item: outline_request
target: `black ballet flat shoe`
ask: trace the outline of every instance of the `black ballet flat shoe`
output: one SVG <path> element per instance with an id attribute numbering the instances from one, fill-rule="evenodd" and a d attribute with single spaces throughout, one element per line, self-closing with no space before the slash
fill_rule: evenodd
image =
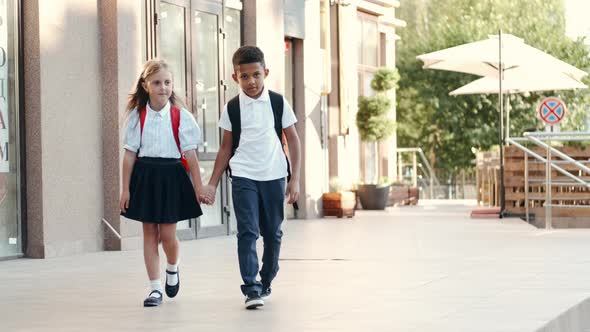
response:
<path id="1" fill-rule="evenodd" d="M 176 296 L 179 290 L 180 286 L 180 282 L 179 271 L 173 272 L 166 270 L 166 278 L 165 291 L 168 297 L 172 298 Z M 176 274 L 178 279 L 178 281 L 176 285 L 169 285 L 168 282 L 167 277 L 168 279 L 168 274 Z"/>
<path id="2" fill-rule="evenodd" d="M 144 307 L 155 307 L 160 305 L 161 303 L 162 305 L 163 297 L 163 296 L 161 292 L 157 290 L 152 290 L 149 295 L 144 301 Z M 159 297 L 154 297 L 151 295 L 155 293 L 159 295 Z"/>

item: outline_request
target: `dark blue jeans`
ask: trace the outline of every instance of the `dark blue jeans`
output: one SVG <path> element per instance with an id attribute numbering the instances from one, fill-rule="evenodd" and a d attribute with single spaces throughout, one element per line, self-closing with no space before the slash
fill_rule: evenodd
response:
<path id="1" fill-rule="evenodd" d="M 238 232 L 237 236 L 238 242 L 238 254 L 240 271 L 244 285 L 240 286 L 244 296 L 253 291 L 260 293 L 263 284 L 269 286 L 279 270 L 278 264 L 282 235 L 281 225 L 284 218 L 285 179 L 280 179 L 269 181 L 256 181 L 239 177 L 232 177 L 232 194 L 234 209 L 236 215 Z M 262 268 L 259 272 L 259 267 L 256 243 L 259 235 L 263 235 L 264 251 L 262 259 Z M 257 274 L 260 273 L 261 280 L 257 281 Z"/>

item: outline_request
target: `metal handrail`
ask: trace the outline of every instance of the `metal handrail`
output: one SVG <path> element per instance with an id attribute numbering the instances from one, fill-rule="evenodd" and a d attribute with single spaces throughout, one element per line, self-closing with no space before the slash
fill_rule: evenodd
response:
<path id="1" fill-rule="evenodd" d="M 552 147 L 538 139 L 533 136 L 528 135 L 527 137 L 538 145 L 547 149 L 550 149 L 552 153 L 554 153 L 563 159 L 570 162 L 581 169 L 582 170 L 588 173 L 590 173 L 590 168 L 582 164 L 570 157 L 560 151 L 559 150 Z"/>
<path id="2" fill-rule="evenodd" d="M 397 154 L 408 153 L 418 153 L 423 164 L 426 168 L 428 170 L 430 182 L 429 188 L 431 199 L 434 198 L 434 185 L 441 186 L 441 185 L 436 175 L 424 153 L 421 148 L 397 148 Z M 415 168 L 419 167 L 416 163 Z M 414 161 L 415 164 L 415 158 Z"/>
<path id="3" fill-rule="evenodd" d="M 423 163 L 426 167 L 428 171 L 433 178 L 436 184 L 440 186 L 440 183 L 438 179 L 435 174 L 435 173 L 427 159 L 422 149 L 420 148 L 399 148 L 397 149 L 398 153 L 411 152 L 417 152 L 420 156 L 421 159 Z"/>
<path id="4" fill-rule="evenodd" d="M 508 138 L 511 144 L 517 147 L 526 153 L 531 155 L 545 164 L 547 163 L 547 159 L 546 159 L 529 149 L 520 144 L 513 138 Z M 550 166 L 564 175 L 590 188 L 590 184 L 574 175 L 557 165 L 552 162 Z M 528 168 L 525 170 L 528 171 Z"/>
<path id="5" fill-rule="evenodd" d="M 556 163 L 565 164 L 563 163 L 573 164 L 582 171 L 590 174 L 590 168 L 553 147 L 542 141 L 583 141 L 590 140 L 590 132 L 565 132 L 561 133 L 541 132 L 529 132 L 524 134 L 524 138 L 508 138 L 508 141 L 525 153 L 525 200 L 526 220 L 529 221 L 529 186 L 528 169 L 529 155 L 545 163 L 546 177 L 545 182 L 546 194 L 545 205 L 544 203 L 546 213 L 545 228 L 552 229 L 552 207 L 563 207 L 590 208 L 590 205 L 575 205 L 553 204 L 551 197 L 553 185 L 564 185 L 560 182 L 553 184 L 551 178 L 551 170 L 554 169 L 584 186 L 590 189 L 590 183 L 581 178 L 558 166 Z M 531 142 L 546 149 L 547 158 L 544 158 L 538 154 L 527 148 L 517 142 Z M 552 154 L 559 156 L 564 161 L 551 161 Z"/>
<path id="6" fill-rule="evenodd" d="M 539 136 L 555 137 L 566 136 L 566 137 L 573 136 L 582 136 L 589 137 L 585 140 L 590 140 L 590 136 L 590 132 L 548 132 L 542 131 L 540 132 L 525 132 L 523 136 L 532 136 L 530 135 Z"/>

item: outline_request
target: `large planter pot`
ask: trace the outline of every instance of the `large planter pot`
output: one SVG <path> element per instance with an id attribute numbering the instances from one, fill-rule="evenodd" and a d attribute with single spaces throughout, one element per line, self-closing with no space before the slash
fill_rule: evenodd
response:
<path id="1" fill-rule="evenodd" d="M 370 210 L 384 210 L 387 204 L 389 195 L 390 186 L 366 185 L 358 185 L 358 193 L 361 204 L 363 209 Z"/>
<path id="2" fill-rule="evenodd" d="M 409 189 L 407 186 L 403 185 L 392 185 L 390 190 L 389 197 L 388 206 L 404 205 L 408 198 L 409 194 Z"/>
<path id="3" fill-rule="evenodd" d="M 417 187 L 410 187 L 408 191 L 409 195 L 409 204 L 412 205 L 417 205 L 419 198 L 419 188 Z"/>
<path id="4" fill-rule="evenodd" d="M 324 193 L 322 197 L 323 211 L 323 216 L 335 216 L 341 218 L 345 216 L 350 218 L 354 216 L 355 207 L 356 203 L 356 196 L 354 192 L 348 192 L 344 192 L 334 193 Z"/>

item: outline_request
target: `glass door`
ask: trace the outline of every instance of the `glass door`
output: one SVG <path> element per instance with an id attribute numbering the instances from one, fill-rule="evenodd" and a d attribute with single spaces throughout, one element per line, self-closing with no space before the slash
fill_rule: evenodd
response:
<path id="1" fill-rule="evenodd" d="M 9 1 L 0 1 L 0 51 L 0 109 L 0 259 L 13 258 L 22 256 L 23 250 L 23 231 L 21 221 L 21 156 L 20 135 L 21 129 L 19 120 L 22 115 L 19 110 L 18 73 L 18 31 L 16 21 L 18 10 L 17 1 L 11 0 Z"/>
<path id="2" fill-rule="evenodd" d="M 206 184 L 213 171 L 215 159 L 221 144 L 221 134 L 218 123 L 223 106 L 227 100 L 238 93 L 238 86 L 231 81 L 231 56 L 241 43 L 241 1 L 233 0 L 160 0 L 159 5 L 157 47 L 158 56 L 168 61 L 172 68 L 175 84 L 175 92 L 185 98 L 188 108 L 194 115 L 202 131 L 202 143 L 197 150 L 201 168 L 201 177 Z M 202 205 L 204 215 L 196 220 L 189 220 L 179 223 L 179 238 L 198 238 L 222 235 L 235 231 L 235 220 L 231 214 L 231 198 L 230 187 L 225 175 L 218 188 L 214 206 Z"/>
<path id="3" fill-rule="evenodd" d="M 157 48 L 159 57 L 166 60 L 169 64 L 173 76 L 175 93 L 187 103 L 187 108 L 191 110 L 189 102 L 191 99 L 191 89 L 187 89 L 190 83 L 190 71 L 187 70 L 190 47 L 186 45 L 190 38 L 190 0 L 167 0 L 160 2 L 159 6 L 158 21 L 158 29 L 159 35 Z M 196 220 L 186 220 L 178 223 L 177 228 L 178 237 L 183 240 L 192 239 L 196 238 Z"/>
<path id="4" fill-rule="evenodd" d="M 241 45 L 241 18 L 242 2 L 234 0 L 226 0 L 225 3 L 223 17 L 223 29 L 225 61 L 223 80 L 222 84 L 225 91 L 225 103 L 238 94 L 240 90 L 238 84 L 233 81 L 232 76 L 234 70 L 232 60 L 233 54 Z M 237 221 L 233 212 L 233 203 L 231 189 L 231 184 L 224 186 L 228 189 L 226 197 L 227 206 L 223 209 L 228 214 L 229 232 L 232 233 L 237 232 Z M 228 182 L 225 176 L 224 181 Z"/>
<path id="5" fill-rule="evenodd" d="M 221 3 L 201 0 L 193 0 L 191 12 L 192 52 L 192 75 L 193 79 L 192 92 L 193 96 L 192 103 L 196 118 L 202 129 L 203 142 L 198 150 L 198 154 L 204 181 L 208 181 L 213 171 L 215 159 L 219 150 L 221 142 L 218 123 L 224 101 L 224 91 L 221 79 L 223 72 L 221 65 L 223 61 L 222 56 L 223 52 L 222 9 Z M 228 234 L 227 215 L 222 208 L 227 205 L 226 184 L 223 180 L 218 187 L 214 204 L 210 206 L 202 204 L 203 216 L 198 220 L 196 233 L 198 238 Z"/>

